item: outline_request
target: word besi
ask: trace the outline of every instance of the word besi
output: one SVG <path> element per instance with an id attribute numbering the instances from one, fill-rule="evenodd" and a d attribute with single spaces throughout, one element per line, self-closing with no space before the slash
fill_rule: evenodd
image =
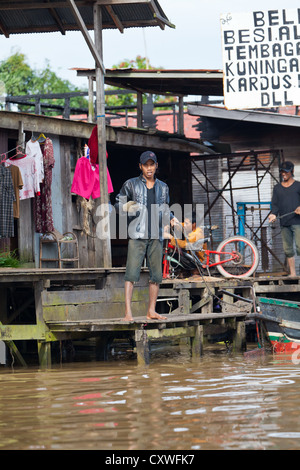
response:
<path id="1" fill-rule="evenodd" d="M 254 29 L 241 29 L 236 32 L 233 30 L 228 30 L 224 31 L 224 43 L 230 43 L 237 42 L 241 44 L 250 42 L 252 38 L 255 43 L 260 43 L 266 41 L 279 41 L 295 39 L 300 39 L 300 31 L 299 27 L 300 23 L 300 8 L 297 8 L 296 21 L 287 19 L 287 10 L 281 10 L 282 18 L 282 23 L 279 22 L 280 15 L 278 10 L 274 10 L 266 12 L 260 11 L 253 12 L 253 25 Z"/>

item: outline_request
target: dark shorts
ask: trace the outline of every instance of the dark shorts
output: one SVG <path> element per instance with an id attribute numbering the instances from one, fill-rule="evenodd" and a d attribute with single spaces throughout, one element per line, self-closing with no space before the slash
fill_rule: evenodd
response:
<path id="1" fill-rule="evenodd" d="M 125 281 L 136 282 L 140 279 L 140 272 L 145 256 L 147 257 L 147 266 L 149 269 L 150 276 L 149 281 L 158 284 L 162 282 L 162 270 L 163 248 L 163 242 L 158 239 L 151 239 L 147 240 L 143 239 L 130 239 L 128 245 L 127 261 L 126 266 Z"/>
<path id="2" fill-rule="evenodd" d="M 300 225 L 290 225 L 292 226 L 281 227 L 281 232 L 284 252 L 287 258 L 290 258 L 295 256 L 294 244 L 295 241 L 296 251 L 297 255 L 300 255 Z"/>

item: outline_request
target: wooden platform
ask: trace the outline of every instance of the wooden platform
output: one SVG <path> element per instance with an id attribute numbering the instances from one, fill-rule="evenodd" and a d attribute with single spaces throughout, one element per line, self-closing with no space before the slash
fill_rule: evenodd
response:
<path id="1" fill-rule="evenodd" d="M 0 340 L 5 341 L 20 361 L 24 364 L 16 343 L 20 341 L 36 340 L 38 345 L 39 363 L 48 366 L 51 362 L 51 346 L 53 342 L 84 338 L 97 337 L 105 350 L 108 340 L 115 336 L 128 335 L 136 342 L 139 361 L 146 362 L 149 355 L 149 343 L 153 340 L 164 339 L 172 337 L 190 337 L 193 355 L 201 354 L 206 338 L 213 338 L 219 334 L 227 336 L 234 345 L 240 349 L 245 348 L 245 323 L 250 304 L 239 299 L 251 299 L 254 294 L 274 296 L 273 293 L 300 297 L 300 277 L 292 278 L 280 276 L 269 276 L 250 278 L 242 280 L 205 276 L 194 276 L 183 279 L 168 279 L 163 281 L 160 288 L 157 306 L 159 313 L 168 315 L 165 321 L 145 320 L 148 301 L 148 270 L 142 270 L 140 281 L 135 286 L 132 303 L 134 322 L 124 322 L 124 278 L 125 268 L 106 269 L 93 269 L 0 269 Z"/>
<path id="2" fill-rule="evenodd" d="M 245 312 L 235 312 L 231 313 L 192 314 L 178 315 L 169 314 L 165 320 L 149 320 L 144 317 L 137 317 L 133 321 L 107 320 L 65 321 L 57 322 L 51 321 L 46 323 L 52 332 L 57 334 L 76 333 L 96 334 L 101 332 L 101 338 L 102 358 L 106 359 L 109 342 L 117 333 L 123 333 L 127 338 L 129 335 L 136 345 L 137 359 L 140 364 L 148 364 L 150 359 L 151 341 L 158 341 L 170 339 L 190 338 L 191 357 L 196 358 L 202 355 L 203 351 L 204 337 L 210 333 L 226 332 L 230 330 L 234 332 L 232 336 L 233 349 L 241 350 L 245 348 L 245 332 L 244 323 L 240 320 L 244 320 L 246 316 Z"/>

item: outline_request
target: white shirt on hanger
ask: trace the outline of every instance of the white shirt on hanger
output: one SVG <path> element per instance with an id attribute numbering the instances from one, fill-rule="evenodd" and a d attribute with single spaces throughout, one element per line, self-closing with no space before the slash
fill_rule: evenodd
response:
<path id="1" fill-rule="evenodd" d="M 23 188 L 19 190 L 19 194 L 20 200 L 31 198 L 35 197 L 36 193 L 40 193 L 40 184 L 38 180 L 38 173 L 36 167 L 36 159 L 27 155 L 25 157 L 17 159 L 7 159 L 5 163 L 6 166 L 15 165 L 19 167 L 21 174 L 23 182 Z"/>
<path id="2" fill-rule="evenodd" d="M 36 159 L 36 169 L 38 173 L 39 184 L 40 183 L 44 180 L 44 172 L 43 159 L 43 155 L 38 141 L 33 141 L 30 139 L 26 144 L 25 152 L 27 156 L 30 156 Z"/>

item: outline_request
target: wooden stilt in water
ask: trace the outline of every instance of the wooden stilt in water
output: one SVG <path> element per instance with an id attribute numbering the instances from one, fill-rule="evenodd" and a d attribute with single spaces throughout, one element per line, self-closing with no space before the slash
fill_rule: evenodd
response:
<path id="1" fill-rule="evenodd" d="M 145 365 L 149 364 L 150 360 L 150 346 L 148 336 L 146 331 L 144 330 L 137 330 L 136 329 L 135 334 L 136 347 L 138 364 L 141 365 Z"/>
<path id="2" fill-rule="evenodd" d="M 234 331 L 233 342 L 233 350 L 236 351 L 245 351 L 246 349 L 246 332 L 245 323 L 240 321 L 236 321 L 236 327 Z"/>
<path id="3" fill-rule="evenodd" d="M 23 367 L 27 367 L 27 365 L 24 359 L 18 349 L 14 342 L 15 341 L 5 341 L 6 346 L 9 348 L 13 357 L 17 359 L 17 360 Z"/>
<path id="4" fill-rule="evenodd" d="M 203 353 L 203 326 L 199 324 L 200 325 L 194 326 L 195 333 L 194 331 L 194 336 L 190 337 L 191 345 L 191 352 L 193 359 L 198 359 Z"/>
<path id="5" fill-rule="evenodd" d="M 97 337 L 96 340 L 96 356 L 97 360 L 107 361 L 108 359 L 109 347 L 112 339 L 110 334 L 103 333 Z"/>
<path id="6" fill-rule="evenodd" d="M 39 363 L 42 368 L 47 368 L 51 367 L 51 343 L 49 342 L 42 341 L 38 341 L 38 349 Z"/>

